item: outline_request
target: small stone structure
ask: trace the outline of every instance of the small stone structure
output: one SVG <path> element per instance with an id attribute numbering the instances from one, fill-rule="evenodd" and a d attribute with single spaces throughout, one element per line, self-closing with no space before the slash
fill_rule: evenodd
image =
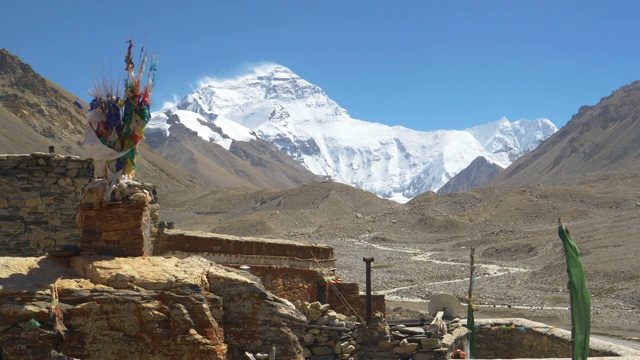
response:
<path id="1" fill-rule="evenodd" d="M 51 250 L 58 250 L 68 246 L 80 246 L 80 230 L 76 224 L 77 206 L 83 187 L 89 183 L 93 176 L 92 160 L 73 156 L 63 156 L 50 153 L 33 153 L 21 155 L 0 155 L 0 254 L 7 256 L 39 256 Z"/>
<path id="2" fill-rule="evenodd" d="M 266 289 L 278 296 L 291 301 L 323 302 L 340 313 L 364 316 L 366 312 L 366 296 L 362 294 L 356 283 L 342 283 L 336 275 L 335 255 L 331 246 L 279 239 L 269 239 L 249 237 L 241 237 L 192 231 L 166 230 L 159 235 L 153 254 L 175 256 L 181 258 L 196 254 L 219 264 L 246 270 L 261 279 Z M 386 312 L 385 296 L 373 294 L 372 299 L 372 312 Z M 350 309 L 346 309 L 345 302 L 350 305 Z"/>

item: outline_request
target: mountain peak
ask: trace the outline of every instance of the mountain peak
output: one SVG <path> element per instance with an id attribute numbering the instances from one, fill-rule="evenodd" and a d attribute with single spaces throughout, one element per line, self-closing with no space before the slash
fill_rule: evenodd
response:
<path id="1" fill-rule="evenodd" d="M 204 116 L 207 120 L 212 121 L 219 115 L 232 120 L 252 130 L 279 132 L 296 124 L 303 124 L 309 130 L 308 123 L 320 123 L 344 116 L 348 116 L 347 112 L 330 99 L 321 88 L 308 82 L 283 65 L 272 63 L 263 63 L 252 66 L 247 74 L 233 78 L 223 79 L 204 79 L 200 84 L 200 88 L 183 99 L 175 108 L 183 110 L 191 110 Z"/>
<path id="2" fill-rule="evenodd" d="M 0 49 L 0 75 L 4 74 L 8 74 L 14 76 L 17 74 L 28 74 L 29 76 L 33 76 L 37 75 L 30 65 L 22 62 L 18 56 L 14 55 L 4 48 Z"/>
<path id="3" fill-rule="evenodd" d="M 265 63 L 263 64 L 257 65 L 252 68 L 252 74 L 260 78 L 262 77 L 273 78 L 301 78 L 287 67 L 279 64 L 273 63 Z"/>

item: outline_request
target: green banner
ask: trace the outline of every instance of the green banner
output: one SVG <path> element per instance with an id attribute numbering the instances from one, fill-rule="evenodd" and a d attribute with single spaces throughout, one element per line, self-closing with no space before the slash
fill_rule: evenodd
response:
<path id="1" fill-rule="evenodd" d="M 567 269 L 569 281 L 568 286 L 570 293 L 570 305 L 572 325 L 572 334 L 573 346 L 572 357 L 574 360 L 579 359 L 586 359 L 589 355 L 590 325 L 590 318 L 591 310 L 589 293 L 586 284 L 584 272 L 582 265 L 579 258 L 580 253 L 576 245 L 571 238 L 569 233 L 563 223 L 559 222 L 558 233 L 562 241 L 566 258 Z"/>

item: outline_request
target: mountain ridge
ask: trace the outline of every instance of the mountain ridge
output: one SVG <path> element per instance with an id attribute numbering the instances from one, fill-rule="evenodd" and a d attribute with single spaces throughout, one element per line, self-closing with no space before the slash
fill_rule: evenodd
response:
<path id="1" fill-rule="evenodd" d="M 523 154 L 536 147 L 540 141 L 558 129 L 547 119 L 521 120 L 511 123 L 506 118 L 466 130 L 443 130 L 423 132 L 399 126 L 389 126 L 351 118 L 346 110 L 330 99 L 322 89 L 301 78 L 288 68 L 275 63 L 257 68 L 251 73 L 231 79 L 204 81 L 200 88 L 185 97 L 171 109 L 153 118 L 151 122 L 160 125 L 171 115 L 191 110 L 214 124 L 220 118 L 236 122 L 287 154 L 315 174 L 330 177 L 338 181 L 402 202 L 422 192 L 438 189 L 479 156 L 483 156 L 504 167 Z"/>

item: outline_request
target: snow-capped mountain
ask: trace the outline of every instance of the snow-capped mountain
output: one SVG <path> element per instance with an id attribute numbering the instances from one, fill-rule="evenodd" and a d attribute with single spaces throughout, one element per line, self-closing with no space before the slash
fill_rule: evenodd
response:
<path id="1" fill-rule="evenodd" d="M 476 126 L 466 130 L 474 136 L 482 145 L 486 150 L 494 154 L 491 159 L 504 168 L 523 155 L 537 148 L 541 141 L 545 139 L 557 131 L 556 126 L 547 119 L 541 118 L 533 120 L 519 120 L 511 123 L 507 118 L 504 117 L 499 120 L 485 125 Z"/>
<path id="2" fill-rule="evenodd" d="M 188 95 L 173 108 L 154 117 L 148 126 L 170 130 L 166 120 L 177 117 L 182 124 L 197 132 L 199 136 L 209 141 L 224 143 L 224 139 L 242 140 L 254 135 L 276 146 L 315 174 L 329 176 L 334 180 L 367 190 L 380 196 L 403 202 L 427 190 L 437 190 L 480 155 L 504 168 L 522 155 L 537 147 L 541 141 L 558 130 L 548 119 L 509 121 L 503 118 L 495 122 L 465 130 L 418 131 L 399 126 L 391 126 L 354 119 L 346 111 L 327 96 L 322 89 L 301 78 L 285 66 L 268 64 L 253 69 L 251 73 L 237 78 L 222 80 L 209 80 L 193 93 Z M 214 136 L 209 130 L 213 127 L 223 130 Z M 233 134 L 229 134 L 230 123 L 235 123 Z"/>

